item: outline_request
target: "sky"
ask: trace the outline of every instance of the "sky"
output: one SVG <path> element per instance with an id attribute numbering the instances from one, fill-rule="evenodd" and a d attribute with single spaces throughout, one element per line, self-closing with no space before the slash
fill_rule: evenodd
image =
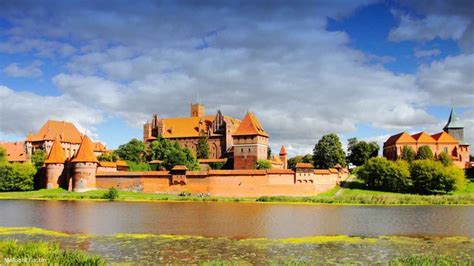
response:
<path id="1" fill-rule="evenodd" d="M 214 114 L 218 111 L 242 120 L 247 111 L 254 112 L 269 135 L 272 150 L 277 151 L 282 144 L 286 146 L 290 156 L 309 153 L 323 134 L 337 133 L 345 146 L 351 136 L 381 144 L 391 135 L 404 131 L 415 133 L 423 130 L 432 133 L 440 132 L 446 123 L 452 104 L 465 128 L 465 141 L 474 144 L 474 1 L 373 1 L 369 0 L 327 1 L 70 1 L 1 0 L 0 5 L 0 140 L 11 141 L 24 139 L 30 131 L 36 132 L 47 119 L 70 121 L 94 139 L 104 142 L 108 148 L 115 148 L 133 138 L 142 138 L 143 123 L 156 113 L 161 117 L 189 116 L 191 102 L 199 101 L 206 105 L 206 114 Z"/>

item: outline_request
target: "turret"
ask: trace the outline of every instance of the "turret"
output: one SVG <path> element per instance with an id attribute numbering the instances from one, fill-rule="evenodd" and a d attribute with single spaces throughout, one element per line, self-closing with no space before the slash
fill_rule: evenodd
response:
<path id="1" fill-rule="evenodd" d="M 56 137 L 53 143 L 47 158 L 44 163 L 46 166 L 46 188 L 51 189 L 60 187 L 61 183 L 60 177 L 63 175 L 66 157 L 60 141 L 58 136 Z"/>
<path id="2" fill-rule="evenodd" d="M 203 104 L 197 103 L 195 104 L 191 104 L 191 117 L 201 117 L 205 116 L 205 106 Z"/>
<path id="3" fill-rule="evenodd" d="M 287 153 L 286 149 L 284 145 L 283 144 L 280 150 L 279 156 L 281 161 L 282 161 L 283 165 L 283 169 L 287 169 L 288 168 L 287 157 Z"/>
<path id="4" fill-rule="evenodd" d="M 74 163 L 73 186 L 73 191 L 78 192 L 83 192 L 96 189 L 96 174 L 98 163 L 93 151 L 93 144 L 91 140 L 85 135 L 82 140 L 79 148 L 77 152 L 76 157 L 71 162 Z"/>
<path id="5" fill-rule="evenodd" d="M 454 110 L 454 106 L 453 108 L 452 106 L 449 118 L 447 123 L 443 129 L 446 132 L 457 139 L 461 144 L 464 143 L 464 128 L 459 122 Z"/>
<path id="6" fill-rule="evenodd" d="M 234 132 L 233 137 L 234 161 L 234 169 L 254 169 L 258 160 L 263 160 L 267 159 L 268 143 L 268 135 L 263 128 L 258 120 L 252 112 L 248 112 L 241 123 L 238 129 Z"/>

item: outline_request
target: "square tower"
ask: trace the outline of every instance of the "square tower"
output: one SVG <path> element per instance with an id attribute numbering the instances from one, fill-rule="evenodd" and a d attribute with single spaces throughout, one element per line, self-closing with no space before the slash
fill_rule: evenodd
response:
<path id="1" fill-rule="evenodd" d="M 205 116 L 205 107 L 204 105 L 199 103 L 194 103 L 196 104 L 191 104 L 191 117 L 201 117 Z"/>

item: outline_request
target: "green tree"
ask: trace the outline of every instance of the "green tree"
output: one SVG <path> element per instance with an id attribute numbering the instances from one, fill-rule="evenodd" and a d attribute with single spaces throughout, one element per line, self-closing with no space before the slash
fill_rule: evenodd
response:
<path id="1" fill-rule="evenodd" d="M 100 154 L 97 158 L 98 161 L 107 162 L 115 162 L 119 160 L 119 156 L 114 152 L 112 152 L 108 153 Z"/>
<path id="2" fill-rule="evenodd" d="M 376 142 L 372 142 L 358 141 L 357 138 L 349 138 L 348 141 L 348 150 L 349 154 L 347 160 L 357 166 L 365 164 L 370 158 L 378 156 L 379 146 Z"/>
<path id="3" fill-rule="evenodd" d="M 438 156 L 438 161 L 440 161 L 444 166 L 448 166 L 453 165 L 452 159 L 451 158 L 448 153 L 447 153 L 443 151 L 444 152 L 441 152 Z"/>
<path id="4" fill-rule="evenodd" d="M 7 162 L 7 152 L 6 152 L 5 148 L 4 148 L 0 146 L 0 163 L 5 162 Z"/>
<path id="5" fill-rule="evenodd" d="M 432 151 L 430 147 L 425 145 L 418 147 L 418 151 L 416 155 L 416 159 L 418 160 L 422 160 L 426 159 L 430 160 L 434 160 L 434 156 Z"/>
<path id="6" fill-rule="evenodd" d="M 161 137 L 151 143 L 149 153 L 149 160 L 159 160 L 163 161 L 162 166 L 168 170 L 172 169 L 176 165 L 184 165 L 190 170 L 199 170 L 200 168 L 199 164 L 197 160 L 192 151 L 187 148 L 181 148 L 177 142 L 174 143 Z"/>
<path id="7" fill-rule="evenodd" d="M 315 146 L 313 150 L 313 154 L 314 166 L 317 168 L 332 168 L 338 163 L 345 168 L 346 164 L 346 157 L 339 138 L 336 134 L 327 134 L 322 137 Z"/>
<path id="8" fill-rule="evenodd" d="M 451 166 L 444 166 L 440 161 L 426 160 L 417 160 L 412 163 L 410 170 L 413 181 L 413 187 L 415 192 L 423 194 L 430 194 L 442 192 L 448 192 L 456 190 L 462 190 L 465 186 L 467 182 L 465 178 L 463 170 L 453 165 Z"/>
<path id="9" fill-rule="evenodd" d="M 271 169 L 272 167 L 272 165 L 270 161 L 268 160 L 257 160 L 256 165 L 256 167 L 254 168 L 261 170 Z"/>
<path id="10" fill-rule="evenodd" d="M 368 160 L 367 163 L 362 166 L 357 168 L 355 172 L 358 177 L 370 188 L 380 190 L 398 192 L 404 192 L 409 190 L 411 186 L 409 167 L 408 163 L 406 161 L 400 160 L 396 162 L 390 161 L 383 157 L 376 157 Z"/>
<path id="11" fill-rule="evenodd" d="M 208 159 L 209 157 L 209 152 L 210 154 L 208 143 L 208 136 L 201 136 L 199 139 L 197 146 L 196 153 L 196 157 L 199 159 Z"/>
<path id="12" fill-rule="evenodd" d="M 270 159 L 272 155 L 272 151 L 270 146 L 268 146 L 267 153 L 267 159 Z"/>
<path id="13" fill-rule="evenodd" d="M 402 150 L 401 159 L 406 161 L 410 163 L 415 160 L 416 156 L 416 154 L 412 147 L 410 146 L 404 146 Z"/>
<path id="14" fill-rule="evenodd" d="M 146 160 L 146 151 L 145 144 L 141 141 L 135 138 L 131 140 L 128 143 L 120 145 L 118 149 L 114 152 L 123 160 L 135 162 L 145 162 Z"/>
<path id="15" fill-rule="evenodd" d="M 45 160 L 46 160 L 47 156 L 46 152 L 42 149 L 36 149 L 32 154 L 31 158 L 31 162 L 35 167 L 37 170 L 41 169 L 43 165 Z"/>
<path id="16" fill-rule="evenodd" d="M 34 177 L 37 171 L 35 167 L 29 163 L 12 163 L 14 164 L 6 163 L 0 163 L 0 191 L 23 191 L 32 190 L 34 187 Z"/>
<path id="17" fill-rule="evenodd" d="M 307 154 L 303 156 L 299 155 L 296 156 L 288 159 L 288 167 L 289 169 L 293 169 L 295 168 L 297 163 L 308 163 L 313 164 L 313 155 L 309 154 Z"/>

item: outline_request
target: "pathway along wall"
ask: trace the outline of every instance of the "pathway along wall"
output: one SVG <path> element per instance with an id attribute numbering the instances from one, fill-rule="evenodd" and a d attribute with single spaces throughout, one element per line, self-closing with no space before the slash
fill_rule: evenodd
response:
<path id="1" fill-rule="evenodd" d="M 345 177 L 340 175 L 314 175 L 314 183 L 295 183 L 295 171 L 284 169 L 274 169 L 272 170 L 220 170 L 198 171 L 187 171 L 185 176 L 179 175 L 175 175 L 171 172 L 167 171 L 133 172 L 126 172 L 122 171 L 112 172 L 98 172 L 96 176 L 96 185 L 98 189 L 107 189 L 113 187 L 125 191 L 137 191 L 149 193 L 179 193 L 184 191 L 192 193 L 202 193 L 214 196 L 250 197 L 283 195 L 290 196 L 305 196 L 314 195 L 328 190 L 336 186 Z"/>

